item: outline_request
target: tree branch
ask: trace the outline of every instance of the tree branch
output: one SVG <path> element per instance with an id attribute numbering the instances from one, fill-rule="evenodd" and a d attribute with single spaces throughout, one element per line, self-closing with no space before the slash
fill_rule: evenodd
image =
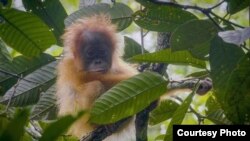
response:
<path id="1" fill-rule="evenodd" d="M 149 113 L 157 106 L 158 100 L 152 102 L 149 106 L 140 112 L 136 114 L 135 126 L 136 130 L 136 141 L 147 141 L 147 131 L 148 127 Z M 170 33 L 160 32 L 162 33 L 158 33 L 157 40 L 157 46 L 156 50 L 160 50 L 171 47 L 169 45 Z M 162 75 L 164 75 L 166 71 L 167 64 L 161 63 L 154 63 L 153 65 L 152 63 L 150 70 L 158 73 Z M 146 68 L 150 66 L 148 63 L 147 65 L 141 66 L 139 71 L 141 72 L 145 70 Z"/>
<path id="2" fill-rule="evenodd" d="M 213 12 L 210 12 L 210 14 L 216 17 L 217 18 L 218 18 L 223 21 L 230 24 L 240 28 L 245 28 L 242 26 L 237 24 L 225 19 L 224 18 L 219 16 Z"/>
<path id="3" fill-rule="evenodd" d="M 80 141 L 101 141 L 115 132 L 121 127 L 123 126 L 131 120 L 131 117 L 127 117 L 127 118 L 121 120 L 115 123 L 108 125 L 104 125 L 100 126 L 93 131 L 87 135 L 81 138 Z"/>
<path id="4" fill-rule="evenodd" d="M 223 0 L 214 6 L 210 8 L 207 9 L 211 9 L 211 10 L 221 5 L 221 4 L 225 2 L 225 0 Z"/>
<path id="5" fill-rule="evenodd" d="M 166 5 L 175 7 L 185 9 L 191 9 L 199 11 L 208 17 L 221 31 L 224 28 L 221 28 L 217 22 L 211 17 L 211 15 L 215 16 L 217 18 L 221 19 L 223 21 L 238 27 L 243 28 L 244 28 L 243 26 L 236 24 L 219 16 L 212 12 L 213 9 L 219 6 L 226 1 L 224 0 L 221 2 L 212 7 L 208 8 L 202 8 L 197 6 L 185 5 L 180 4 L 172 2 L 164 1 L 155 0 L 151 0 L 152 3 Z"/>
<path id="6" fill-rule="evenodd" d="M 136 141 L 145 141 L 149 140 L 147 138 L 148 122 L 149 118 L 149 114 L 157 105 L 158 101 L 155 101 L 152 103 L 146 108 L 137 114 L 136 117 L 135 124 L 136 122 Z"/>
<path id="7" fill-rule="evenodd" d="M 187 79 L 189 80 L 175 81 L 171 81 L 168 85 L 168 90 L 183 89 L 187 88 L 188 89 L 193 89 L 193 88 L 195 85 L 197 81 L 197 79 Z M 200 84 L 197 91 L 196 92 L 197 94 L 202 95 L 206 94 L 210 89 L 211 91 L 212 85 L 212 81 L 210 79 L 204 78 L 206 79 L 200 80 Z"/>

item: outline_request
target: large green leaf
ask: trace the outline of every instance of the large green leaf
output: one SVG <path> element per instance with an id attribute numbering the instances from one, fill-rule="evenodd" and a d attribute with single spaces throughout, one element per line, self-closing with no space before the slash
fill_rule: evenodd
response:
<path id="1" fill-rule="evenodd" d="M 183 102 L 177 109 L 173 115 L 172 118 L 171 122 L 169 123 L 166 135 L 164 139 L 164 141 L 172 141 L 173 139 L 173 125 L 177 124 L 181 124 L 187 112 L 192 101 L 193 97 L 195 94 L 195 92 L 197 88 L 197 87 L 196 85 L 195 89 Z"/>
<path id="2" fill-rule="evenodd" d="M 75 117 L 74 117 L 70 115 L 65 116 L 61 118 L 55 122 L 49 125 L 45 130 L 42 136 L 39 140 L 40 141 L 56 141 L 58 137 L 60 137 L 70 126 L 72 124 L 83 115 L 83 112 L 81 112 Z"/>
<path id="3" fill-rule="evenodd" d="M 15 57 L 12 62 L 6 62 L 1 64 L 0 67 L 0 87 L 1 87 L 0 91 L 0 95 L 2 95 L 4 93 L 17 82 L 18 78 L 17 75 L 21 77 L 22 75 L 23 77 L 35 70 L 46 64 L 50 63 L 50 62 L 54 61 L 54 58 L 51 56 L 47 54 L 43 54 L 38 57 L 29 58 L 22 56 Z"/>
<path id="4" fill-rule="evenodd" d="M 106 14 L 110 15 L 111 18 L 113 23 L 115 23 L 117 26 L 117 30 L 120 31 L 128 27 L 132 22 L 132 15 L 133 11 L 126 5 L 121 3 L 117 3 L 112 6 L 108 4 L 100 3 L 101 4 L 90 5 L 92 6 L 85 7 L 75 12 L 70 15 L 65 19 L 65 23 L 66 27 L 70 25 L 75 21 L 80 18 L 85 17 L 87 17 L 99 14 Z M 101 24 L 100 26 L 102 26 Z"/>
<path id="5" fill-rule="evenodd" d="M 228 3 L 228 11 L 230 14 L 234 14 L 240 11 L 245 8 L 249 7 L 250 5 L 250 0 L 226 0 Z"/>
<path id="6" fill-rule="evenodd" d="M 50 64 L 44 66 L 30 74 L 23 78 L 26 80 L 21 80 L 14 86 L 9 90 L 6 93 L 1 101 L 2 104 L 7 104 L 10 100 L 10 106 L 24 106 L 36 103 L 39 99 L 40 95 L 40 93 L 46 91 L 51 85 L 55 83 L 56 76 L 55 73 L 55 66 L 57 65 L 57 61 L 56 61 L 49 63 Z"/>
<path id="7" fill-rule="evenodd" d="M 194 15 L 187 11 L 183 10 L 179 8 L 167 6 L 152 6 L 136 12 L 134 16 L 135 17 L 134 19 L 135 23 L 141 27 L 151 31 L 166 32 L 170 32 L 174 31 L 177 27 L 186 22 L 193 19 L 197 19 L 196 18 Z"/>
<path id="8" fill-rule="evenodd" d="M 150 117 L 149 122 L 151 125 L 154 125 L 169 119 L 172 118 L 172 117 L 174 113 L 177 109 L 179 106 L 180 105 L 172 100 L 163 100 L 165 101 L 161 101 L 160 105 L 150 113 Z"/>
<path id="9" fill-rule="evenodd" d="M 166 92 L 166 81 L 159 75 L 154 73 L 146 72 L 135 76 L 118 84 L 109 90 L 100 97 L 96 101 L 91 112 L 91 121 L 95 123 L 103 124 L 116 122 L 117 121 L 128 116 L 135 114 L 143 109 L 165 92 Z"/>
<path id="10" fill-rule="evenodd" d="M 241 59 L 232 73 L 228 80 L 228 83 L 226 88 L 225 89 L 225 94 L 226 94 L 223 105 L 225 106 L 225 111 L 229 119 L 233 121 L 235 123 L 249 123 L 250 121 L 249 117 L 250 113 L 250 104 L 249 106 L 250 100 L 250 53 L 248 53 Z"/>
<path id="11" fill-rule="evenodd" d="M 44 1 L 38 0 L 22 0 L 23 2 L 23 4 L 27 11 L 30 11 L 40 17 L 50 28 L 56 37 L 58 43 L 62 42 L 60 38 L 64 31 L 64 24 L 63 22 L 67 15 L 67 14 L 60 1 L 56 0 L 42 0 Z"/>
<path id="12" fill-rule="evenodd" d="M 126 36 L 124 36 L 124 40 L 125 46 L 123 58 L 126 59 L 131 58 L 131 57 L 142 53 L 141 47 L 142 48 L 140 44 L 139 44 L 134 40 L 133 39 Z M 143 49 L 146 54 L 148 52 L 144 49 Z"/>
<path id="13" fill-rule="evenodd" d="M 192 56 L 188 51 L 185 51 L 171 52 L 171 49 L 164 49 L 164 50 L 153 53 L 149 53 L 141 55 L 137 55 L 131 58 L 130 60 L 138 62 L 154 62 L 159 63 L 176 64 L 190 65 L 201 68 L 205 68 L 206 66 L 205 62 L 201 60 L 197 59 L 193 57 Z"/>
<path id="14" fill-rule="evenodd" d="M 44 94 L 43 92 L 38 102 L 34 107 L 31 113 L 31 119 L 33 120 L 44 119 L 42 118 L 46 116 L 49 115 L 49 112 L 54 112 L 54 110 L 56 107 L 56 95 L 55 97 L 56 90 L 56 86 L 55 85 L 51 86 Z"/>
<path id="15" fill-rule="evenodd" d="M 210 120 L 216 124 L 230 124 L 230 122 L 226 117 L 224 112 L 221 108 L 220 104 L 215 100 L 216 99 L 212 97 L 214 96 L 210 96 L 207 101 L 206 104 L 206 118 Z"/>
<path id="16" fill-rule="evenodd" d="M 207 20 L 196 20 L 196 19 L 187 22 L 177 28 L 173 33 L 170 39 L 170 43 L 172 50 L 172 51 L 189 50 L 195 57 L 199 58 L 204 59 L 206 55 L 208 55 L 209 52 L 210 42 L 217 32 L 216 28 L 213 23 L 212 23 Z"/>
<path id="17" fill-rule="evenodd" d="M 221 105 L 226 114 L 228 119 L 235 123 L 244 123 L 246 119 L 245 118 L 246 111 L 245 110 L 249 108 L 246 103 L 249 95 L 248 86 L 245 86 L 249 83 L 248 68 L 246 67 L 247 63 L 239 64 L 240 60 L 244 55 L 244 51 L 236 45 L 225 43 L 221 38 L 217 37 L 213 39 L 210 52 L 210 56 L 211 76 L 213 81 L 214 93 L 216 98 Z M 239 75 L 239 78 L 235 77 L 235 74 Z M 239 87 L 234 90 L 231 89 L 237 87 Z M 235 86 L 231 86 L 234 84 Z M 244 58 L 247 59 L 247 57 Z M 243 90 L 238 90 L 241 89 Z"/>
<path id="18" fill-rule="evenodd" d="M 46 49 L 50 47 L 51 45 L 57 43 L 53 34 L 49 29 L 49 27 L 45 24 L 39 18 L 32 14 L 14 9 L 1 9 L 0 12 L 0 35 L 1 37 L 8 45 L 16 50 L 21 53 L 27 56 L 36 56 L 40 54 Z"/>
<path id="19" fill-rule="evenodd" d="M 12 61 L 12 58 L 9 53 L 6 47 L 7 47 L 5 43 L 0 39 L 0 65 L 3 63 L 7 61 L 8 63 L 8 61 Z"/>
<path id="20" fill-rule="evenodd" d="M 3 131 L 3 132 L 0 133 L 0 140 L 3 141 L 20 141 L 22 138 L 24 134 L 24 128 L 26 124 L 28 121 L 28 117 L 29 113 L 28 110 L 23 110 L 21 111 L 17 111 L 15 114 L 15 115 L 14 119 L 11 120 L 7 126 Z"/>

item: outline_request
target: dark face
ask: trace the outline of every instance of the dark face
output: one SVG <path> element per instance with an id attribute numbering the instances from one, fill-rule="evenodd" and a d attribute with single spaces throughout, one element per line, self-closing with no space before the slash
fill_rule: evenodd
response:
<path id="1" fill-rule="evenodd" d="M 112 43 L 104 33 L 98 32 L 86 31 L 88 32 L 84 32 L 82 36 L 83 40 L 83 45 L 82 43 L 80 49 L 81 55 L 82 53 L 81 59 L 85 61 L 83 63 L 84 65 L 84 70 L 88 72 L 99 72 L 103 73 L 107 72 L 110 68 L 112 63 Z"/>

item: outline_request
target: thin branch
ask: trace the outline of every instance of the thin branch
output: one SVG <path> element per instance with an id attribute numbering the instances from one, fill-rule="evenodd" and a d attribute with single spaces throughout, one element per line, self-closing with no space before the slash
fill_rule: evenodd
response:
<path id="1" fill-rule="evenodd" d="M 212 17 L 211 17 L 209 13 L 203 13 L 217 26 L 221 31 L 225 30 L 221 27 L 220 26 Z"/>
<path id="2" fill-rule="evenodd" d="M 144 54 L 144 41 L 143 28 L 140 28 L 141 40 L 141 53 Z"/>
<path id="3" fill-rule="evenodd" d="M 200 11 L 203 13 L 203 12 L 207 12 L 211 11 L 211 9 L 207 9 L 203 8 L 197 6 L 185 5 L 180 4 L 166 1 L 152 0 L 151 1 L 152 3 L 166 5 L 175 7 L 185 9 L 192 9 Z"/>
<path id="4" fill-rule="evenodd" d="M 213 12 L 210 12 L 210 14 L 218 18 L 223 21 L 238 27 L 241 28 L 245 28 L 242 26 L 237 24 L 223 18 L 219 16 Z"/>
<path id="5" fill-rule="evenodd" d="M 144 37 L 150 32 L 148 31 L 144 33 L 143 36 Z"/>
<path id="6" fill-rule="evenodd" d="M 218 26 L 218 22 L 217 24 L 210 15 L 210 14 L 228 23 L 241 28 L 245 28 L 242 26 L 237 24 L 223 18 L 219 16 L 212 12 L 212 9 L 223 3 L 225 1 L 222 1 L 222 2 L 218 4 L 213 7 L 209 8 L 202 8 L 197 6 L 185 5 L 174 3 L 173 2 L 161 1 L 155 0 L 151 0 L 153 3 L 158 4 L 167 5 L 179 8 L 186 9 L 191 9 L 199 11 L 205 15 L 211 20 L 213 21 L 213 24 L 214 22 L 216 26 L 221 28 L 222 27 Z"/>
<path id="7" fill-rule="evenodd" d="M 143 28 L 140 28 L 141 40 L 141 53 L 144 54 L 144 37 Z M 142 5 L 140 5 L 140 10 L 142 10 Z"/>
<path id="8" fill-rule="evenodd" d="M 219 6 L 226 1 L 224 0 L 220 2 L 214 6 L 210 8 L 207 9 L 211 9 L 211 10 Z"/>
<path id="9" fill-rule="evenodd" d="M 239 46 L 245 49 L 245 50 L 249 52 L 250 50 L 250 49 L 246 47 L 246 42 L 245 42 Z"/>
<path id="10" fill-rule="evenodd" d="M 13 77 L 17 78 L 21 80 L 23 80 L 27 82 L 33 83 L 38 85 L 42 85 L 40 83 L 29 80 L 26 79 L 21 76 L 20 76 L 17 74 L 11 73 L 0 69 L 0 72 Z"/>

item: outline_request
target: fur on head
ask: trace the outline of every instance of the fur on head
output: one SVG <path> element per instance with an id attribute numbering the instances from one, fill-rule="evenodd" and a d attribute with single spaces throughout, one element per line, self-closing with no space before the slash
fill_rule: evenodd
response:
<path id="1" fill-rule="evenodd" d="M 98 32 L 105 34 L 105 36 L 111 40 L 112 44 L 112 47 L 113 53 L 116 49 L 117 44 L 116 33 L 116 28 L 111 22 L 110 16 L 101 14 L 102 15 L 95 15 L 93 16 L 80 19 L 79 19 L 66 28 L 64 35 L 63 34 L 62 38 L 64 42 L 64 55 L 69 57 L 69 56 L 73 57 L 76 53 L 80 43 L 82 40 L 84 43 L 84 38 L 82 38 L 82 35 L 85 31 Z"/>

